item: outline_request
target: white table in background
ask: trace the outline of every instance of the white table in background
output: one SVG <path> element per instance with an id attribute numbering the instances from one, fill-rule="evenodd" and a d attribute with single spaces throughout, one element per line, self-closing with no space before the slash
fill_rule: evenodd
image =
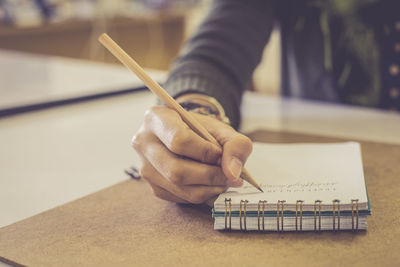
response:
<path id="1" fill-rule="evenodd" d="M 143 83 L 127 69 L 121 65 L 108 64 L 75 59 L 16 52 L 0 49 L 0 111 L 15 107 L 34 105 L 51 102 L 62 101 L 68 99 L 77 99 L 88 96 L 110 94 L 130 90 L 133 88 L 143 87 Z M 164 81 L 165 77 L 165 72 L 153 70 L 148 70 L 150 75 L 158 81 Z"/>

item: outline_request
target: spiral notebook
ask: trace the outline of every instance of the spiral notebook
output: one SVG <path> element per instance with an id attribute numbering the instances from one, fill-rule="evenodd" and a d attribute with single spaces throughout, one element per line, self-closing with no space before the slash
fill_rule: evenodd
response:
<path id="1" fill-rule="evenodd" d="M 367 216 L 371 214 L 363 171 L 360 144 L 355 142 L 347 142 L 345 143 L 307 144 L 276 144 L 254 143 L 253 152 L 246 163 L 246 167 L 264 191 L 263 194 L 246 182 L 242 188 L 229 188 L 226 192 L 221 194 L 214 203 L 213 213 L 215 230 L 269 231 L 316 231 L 367 230 Z"/>

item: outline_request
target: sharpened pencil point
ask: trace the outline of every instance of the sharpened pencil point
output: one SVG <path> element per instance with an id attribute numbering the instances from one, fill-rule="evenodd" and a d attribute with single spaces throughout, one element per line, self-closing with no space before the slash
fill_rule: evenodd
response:
<path id="1" fill-rule="evenodd" d="M 264 192 L 259 186 L 257 189 L 262 192 Z"/>

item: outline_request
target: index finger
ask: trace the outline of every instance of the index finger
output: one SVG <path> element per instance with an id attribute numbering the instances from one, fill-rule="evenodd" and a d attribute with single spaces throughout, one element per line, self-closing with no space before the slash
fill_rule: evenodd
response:
<path id="1" fill-rule="evenodd" d="M 217 164 L 222 155 L 222 149 L 214 144 L 204 139 L 197 134 L 186 125 L 181 118 L 178 113 L 171 109 L 170 108 L 158 106 L 150 109 L 145 116 L 145 121 L 151 130 L 172 153 L 183 156 L 205 163 Z"/>

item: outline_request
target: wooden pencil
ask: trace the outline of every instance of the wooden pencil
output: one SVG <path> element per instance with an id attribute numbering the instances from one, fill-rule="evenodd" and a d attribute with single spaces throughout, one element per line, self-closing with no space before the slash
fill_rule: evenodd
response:
<path id="1" fill-rule="evenodd" d="M 108 50 L 140 79 L 165 105 L 174 110 L 179 114 L 184 122 L 194 131 L 199 135 L 205 139 L 220 147 L 220 145 L 216 139 L 187 111 L 172 97 L 155 81 L 144 71 L 136 61 L 132 58 L 114 41 L 104 32 L 98 39 L 100 43 L 104 45 Z M 251 176 L 247 170 L 244 167 L 240 177 L 248 182 L 260 191 L 263 192 L 263 191 L 257 183 Z"/>

